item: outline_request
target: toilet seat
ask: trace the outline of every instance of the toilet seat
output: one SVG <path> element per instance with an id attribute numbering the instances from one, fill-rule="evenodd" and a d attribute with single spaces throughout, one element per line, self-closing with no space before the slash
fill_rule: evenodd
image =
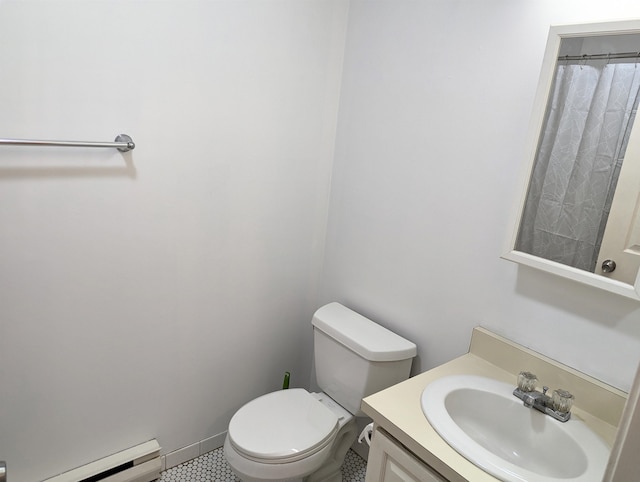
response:
<path id="1" fill-rule="evenodd" d="M 230 421 L 228 432 L 229 441 L 235 450 L 246 458 L 262 463 L 280 464 L 296 461 L 310 456 L 332 443 L 339 429 L 339 416 L 304 389 L 290 389 L 270 393 L 253 400 L 239 409 Z"/>

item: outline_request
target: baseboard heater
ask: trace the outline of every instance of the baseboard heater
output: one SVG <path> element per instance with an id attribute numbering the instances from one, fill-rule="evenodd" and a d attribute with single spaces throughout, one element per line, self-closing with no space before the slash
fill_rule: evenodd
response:
<path id="1" fill-rule="evenodd" d="M 109 456 L 48 479 L 43 482 L 149 482 L 159 478 L 161 469 L 160 446 L 155 439 L 144 443 Z"/>

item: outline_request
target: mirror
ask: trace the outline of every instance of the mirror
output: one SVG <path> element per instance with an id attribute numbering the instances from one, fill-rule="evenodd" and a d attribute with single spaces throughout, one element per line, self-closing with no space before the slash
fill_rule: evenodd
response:
<path id="1" fill-rule="evenodd" d="M 594 24 L 551 27 L 535 101 L 528 142 L 528 161 L 517 218 L 504 258 L 635 299 L 640 300 L 640 120 L 634 123 L 640 98 L 640 20 Z"/>

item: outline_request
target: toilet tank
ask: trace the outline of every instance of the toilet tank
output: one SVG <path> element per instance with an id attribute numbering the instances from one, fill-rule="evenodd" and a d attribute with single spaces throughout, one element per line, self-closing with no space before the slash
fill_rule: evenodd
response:
<path id="1" fill-rule="evenodd" d="M 365 415 L 359 410 L 362 398 L 409 378 L 412 361 L 417 352 L 416 345 L 361 315 L 338 303 L 334 302 L 324 306 L 317 310 L 313 317 L 312 323 L 314 328 L 314 358 L 317 382 L 320 388 L 328 395 L 351 413 L 358 416 Z"/>

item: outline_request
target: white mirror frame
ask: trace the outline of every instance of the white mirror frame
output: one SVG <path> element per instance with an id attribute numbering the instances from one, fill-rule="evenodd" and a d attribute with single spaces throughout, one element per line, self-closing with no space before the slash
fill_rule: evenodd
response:
<path id="1" fill-rule="evenodd" d="M 526 153 L 528 161 L 521 187 L 521 196 L 514 214 L 513 230 L 508 243 L 508 248 L 502 258 L 545 271 L 566 278 L 640 301 L 640 271 L 634 285 L 628 284 L 596 274 L 515 250 L 517 236 L 538 145 L 538 140 L 543 125 L 548 98 L 551 88 L 562 39 L 567 38 L 609 35 L 636 34 L 640 33 L 640 20 L 623 21 L 587 24 L 551 26 L 542 65 L 541 73 L 535 97 L 528 137 L 526 143 L 527 149 Z"/>

